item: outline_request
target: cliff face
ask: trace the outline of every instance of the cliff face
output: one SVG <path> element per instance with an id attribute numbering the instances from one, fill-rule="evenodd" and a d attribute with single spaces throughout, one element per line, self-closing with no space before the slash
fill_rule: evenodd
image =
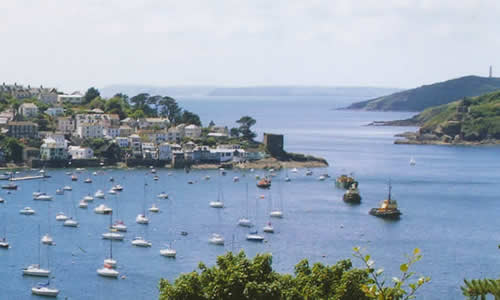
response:
<path id="1" fill-rule="evenodd" d="M 482 95 L 493 91 L 500 90 L 500 78 L 490 78 L 474 76 L 468 76 L 424 86 L 365 101 L 352 104 L 346 109 L 376 110 L 383 111 L 422 111 L 427 108 L 447 104 L 465 97 L 470 97 Z"/>
<path id="2" fill-rule="evenodd" d="M 427 110 L 415 117 L 425 120 L 418 132 L 413 135 L 409 134 L 405 134 L 405 139 L 397 140 L 396 143 L 427 144 L 487 144 L 500 143 L 500 92 L 496 92 L 473 98 L 466 98 L 440 107 Z"/>

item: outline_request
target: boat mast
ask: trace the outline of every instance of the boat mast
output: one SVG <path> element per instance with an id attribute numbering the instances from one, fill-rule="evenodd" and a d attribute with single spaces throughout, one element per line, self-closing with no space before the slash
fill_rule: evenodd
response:
<path id="1" fill-rule="evenodd" d="M 391 198 L 391 189 L 392 191 L 391 181 L 389 181 L 389 184 L 388 189 L 389 187 L 388 199 L 390 202 Z"/>
<path id="2" fill-rule="evenodd" d="M 248 219 L 249 215 L 249 211 L 248 196 L 248 182 L 246 185 L 246 216 Z"/>
<path id="3" fill-rule="evenodd" d="M 41 253 L 40 255 L 41 251 L 40 244 L 41 244 L 40 237 L 41 236 L 40 231 L 40 224 L 38 224 L 38 264 L 40 268 L 41 264 Z"/>

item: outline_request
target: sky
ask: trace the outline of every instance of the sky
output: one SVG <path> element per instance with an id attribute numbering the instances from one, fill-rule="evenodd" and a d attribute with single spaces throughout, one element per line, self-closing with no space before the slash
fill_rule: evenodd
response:
<path id="1" fill-rule="evenodd" d="M 91 86 L 102 87 L 113 84 L 139 84 L 161 86 L 199 85 L 234 86 L 277 85 L 340 86 L 371 86 L 409 88 L 466 75 L 487 76 L 489 66 L 493 65 L 494 71 L 500 78 L 500 1 L 496 0 L 300 0 L 85 0 L 0 0 L 0 82 L 52 86 L 67 91 L 84 90 Z"/>

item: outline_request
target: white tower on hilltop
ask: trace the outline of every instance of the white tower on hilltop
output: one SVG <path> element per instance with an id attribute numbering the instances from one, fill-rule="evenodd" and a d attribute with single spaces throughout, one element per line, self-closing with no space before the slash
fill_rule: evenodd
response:
<path id="1" fill-rule="evenodd" d="M 490 64 L 489 71 L 489 78 L 492 78 L 492 67 Z"/>

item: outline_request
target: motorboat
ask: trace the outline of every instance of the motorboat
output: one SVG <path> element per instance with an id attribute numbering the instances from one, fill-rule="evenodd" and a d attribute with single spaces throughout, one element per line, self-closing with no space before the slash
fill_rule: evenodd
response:
<path id="1" fill-rule="evenodd" d="M 0 197 L 0 203 L 4 203 L 6 201 L 4 199 Z"/>
<path id="2" fill-rule="evenodd" d="M 270 212 L 270 217 L 277 218 L 282 218 L 283 216 L 283 212 L 280 210 L 274 210 Z"/>
<path id="3" fill-rule="evenodd" d="M 271 185 L 271 180 L 268 179 L 268 178 L 264 178 L 260 180 L 259 180 L 257 184 L 257 187 L 262 188 L 269 188 Z"/>
<path id="4" fill-rule="evenodd" d="M 70 218 L 65 221 L 64 220 L 63 226 L 68 227 L 78 227 L 79 223 L 75 220 L 71 218 Z"/>
<path id="5" fill-rule="evenodd" d="M 311 170 L 307 170 L 305 174 L 306 176 L 310 176 L 314 174 L 313 173 Z"/>
<path id="6" fill-rule="evenodd" d="M 23 269 L 23 275 L 32 276 L 44 277 L 48 277 L 50 274 L 50 270 L 44 269 L 41 268 L 39 264 L 33 264 Z"/>
<path id="7" fill-rule="evenodd" d="M 261 234 L 260 236 L 257 231 L 254 231 L 247 234 L 246 239 L 249 241 L 261 242 L 265 239 L 264 238 Z"/>
<path id="8" fill-rule="evenodd" d="M 322 175 L 318 177 L 319 182 L 320 181 L 324 181 L 326 178 L 326 176 Z"/>
<path id="9" fill-rule="evenodd" d="M 30 207 L 26 207 L 20 210 L 20 214 L 27 215 L 31 215 L 35 214 L 35 210 Z"/>
<path id="10" fill-rule="evenodd" d="M 63 187 L 63 190 L 68 191 L 72 191 L 72 187 L 67 185 Z"/>
<path id="11" fill-rule="evenodd" d="M 126 226 L 123 221 L 116 221 L 112 226 L 111 224 L 111 228 L 117 231 L 124 232 L 128 231 L 127 230 L 127 226 Z"/>
<path id="12" fill-rule="evenodd" d="M 163 192 L 159 194 L 158 193 L 157 198 L 163 199 L 167 199 L 168 198 L 168 194 L 164 192 Z"/>
<path id="13" fill-rule="evenodd" d="M 45 193 L 38 191 L 37 192 L 33 192 L 32 195 L 33 195 L 33 199 L 34 199 L 39 196 L 42 195 L 46 194 Z"/>
<path id="14" fill-rule="evenodd" d="M 154 181 L 158 181 L 159 180 L 159 176 L 154 176 L 153 179 Z"/>
<path id="15" fill-rule="evenodd" d="M 41 240 L 42 244 L 51 245 L 53 245 L 53 239 L 49 234 L 45 234 L 42 238 Z"/>
<path id="16" fill-rule="evenodd" d="M 150 212 L 157 213 L 160 211 L 158 207 L 154 204 L 152 204 L 152 205 L 149 209 Z"/>
<path id="17" fill-rule="evenodd" d="M 84 197 L 83 198 L 82 200 L 86 202 L 92 202 L 94 199 L 92 196 L 88 195 Z"/>
<path id="18" fill-rule="evenodd" d="M 119 233 L 113 232 L 106 232 L 108 233 L 103 233 L 102 236 L 103 239 L 112 240 L 117 240 L 122 241 L 124 239 L 124 235 Z"/>
<path id="19" fill-rule="evenodd" d="M 64 195 L 64 190 L 62 189 L 56 189 L 56 195 Z"/>
<path id="20" fill-rule="evenodd" d="M 114 178 L 112 177 L 110 177 L 109 181 L 112 182 L 114 182 Z"/>
<path id="21" fill-rule="evenodd" d="M 86 201 L 82 200 L 79 202 L 79 207 L 82 208 L 88 208 L 88 203 Z"/>
<path id="22" fill-rule="evenodd" d="M 1 238 L 0 241 L 0 248 L 8 249 L 9 248 L 9 244 L 5 237 L 3 238 Z"/>
<path id="23" fill-rule="evenodd" d="M 92 183 L 92 179 L 90 178 L 86 178 L 84 181 L 84 183 Z"/>
<path id="24" fill-rule="evenodd" d="M 110 189 L 108 192 L 108 194 L 111 194 L 114 195 L 118 193 L 113 189 Z"/>
<path id="25" fill-rule="evenodd" d="M 163 249 L 160 250 L 160 255 L 167 257 L 174 258 L 176 257 L 176 250 L 168 246 L 167 248 Z"/>
<path id="26" fill-rule="evenodd" d="M 98 214 L 108 214 L 112 213 L 112 208 L 109 207 L 104 204 L 102 204 L 94 208 L 94 212 Z"/>
<path id="27" fill-rule="evenodd" d="M 391 198 L 391 193 L 392 187 L 390 183 L 389 184 L 389 189 L 388 198 L 385 200 L 383 200 L 379 208 L 372 208 L 369 212 L 371 215 L 383 218 L 390 219 L 399 219 L 402 214 L 398 208 L 398 206 L 397 201 Z"/>
<path id="28" fill-rule="evenodd" d="M 233 182 L 239 182 L 239 177 L 235 176 L 234 178 L 233 176 Z"/>
<path id="29" fill-rule="evenodd" d="M 5 184 L 1 186 L 3 188 L 1 189 L 13 190 L 17 190 L 18 185 L 17 187 L 17 185 L 13 183 L 8 183 L 10 184 Z"/>
<path id="30" fill-rule="evenodd" d="M 52 200 L 52 196 L 46 194 L 42 194 L 40 195 L 35 197 L 34 200 L 48 201 Z"/>
<path id="31" fill-rule="evenodd" d="M 57 297 L 59 293 L 59 290 L 55 288 L 50 288 L 47 283 L 47 285 L 41 284 L 40 283 L 36 285 L 38 286 L 32 287 L 32 294 L 47 297 Z"/>
<path id="32" fill-rule="evenodd" d="M 117 184 L 118 185 L 114 185 L 112 189 L 116 191 L 122 191 L 123 189 L 123 187 L 121 185 Z"/>
<path id="33" fill-rule="evenodd" d="M 224 238 L 223 236 L 219 234 L 213 233 L 211 237 L 209 239 L 209 243 L 216 245 L 224 245 Z"/>
<path id="34" fill-rule="evenodd" d="M 152 245 L 152 243 L 148 241 L 141 237 L 136 237 L 131 241 L 132 245 L 139 247 L 151 247 Z"/>
<path id="35" fill-rule="evenodd" d="M 97 274 L 104 277 L 116 278 L 119 276 L 119 272 L 117 270 L 113 269 L 111 265 L 105 263 L 103 267 L 104 268 L 97 269 Z"/>
<path id="36" fill-rule="evenodd" d="M 144 214 L 141 214 L 137 215 L 136 219 L 136 223 L 141 224 L 146 224 L 146 226 L 149 222 L 149 220 Z"/>
<path id="37" fill-rule="evenodd" d="M 71 178 L 72 181 L 77 181 L 78 179 L 79 178 L 75 175 L 72 175 Z"/>
<path id="38" fill-rule="evenodd" d="M 263 228 L 263 232 L 270 233 L 274 233 L 274 229 L 271 223 L 272 222 L 268 222 Z"/>
<path id="39" fill-rule="evenodd" d="M 94 197 L 102 199 L 106 198 L 105 197 L 105 195 L 103 191 L 101 190 L 97 190 L 95 194 L 94 193 Z"/>
<path id="40" fill-rule="evenodd" d="M 238 225 L 244 227 L 252 227 L 253 225 L 251 221 L 247 218 L 243 217 L 238 220 Z"/>

